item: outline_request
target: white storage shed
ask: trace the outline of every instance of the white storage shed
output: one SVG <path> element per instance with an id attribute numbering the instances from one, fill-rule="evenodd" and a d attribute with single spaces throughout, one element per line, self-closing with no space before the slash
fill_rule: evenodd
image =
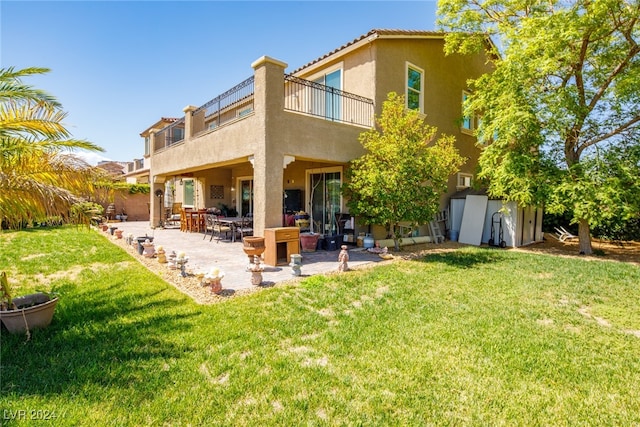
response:
<path id="1" fill-rule="evenodd" d="M 450 232 L 450 239 L 474 245 L 489 244 L 494 246 L 517 247 L 543 241 L 542 223 L 543 209 L 539 207 L 520 207 L 515 203 L 497 199 L 490 199 L 483 190 L 476 190 L 468 188 L 454 194 L 450 199 L 448 228 Z"/>

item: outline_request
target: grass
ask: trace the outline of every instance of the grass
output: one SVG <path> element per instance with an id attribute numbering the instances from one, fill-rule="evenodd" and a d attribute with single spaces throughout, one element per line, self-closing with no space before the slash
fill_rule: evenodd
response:
<path id="1" fill-rule="evenodd" d="M 298 285 L 280 286 L 211 306 L 199 306 L 141 266 L 124 251 L 93 231 L 64 228 L 0 233 L 0 265 L 8 270 L 10 282 L 20 291 L 55 290 L 61 297 L 52 325 L 47 330 L 33 331 L 31 339 L 0 333 L 0 424 L 5 425 L 32 425 L 32 418 L 55 417 L 55 425 L 240 425 L 630 425 L 640 423 L 640 400 L 636 391 L 640 380 L 640 268 L 613 262 L 560 258 L 493 249 L 471 248 L 339 275 L 310 277 Z"/>

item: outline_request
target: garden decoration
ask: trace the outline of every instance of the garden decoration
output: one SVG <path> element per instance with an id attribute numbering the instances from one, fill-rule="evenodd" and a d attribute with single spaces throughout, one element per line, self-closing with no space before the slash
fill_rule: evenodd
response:
<path id="1" fill-rule="evenodd" d="M 182 252 L 179 252 L 175 260 L 175 261 L 177 265 L 180 270 L 181 274 L 182 277 L 186 277 L 187 275 L 185 266 L 188 261 L 188 256 L 187 258 L 185 252 L 181 251 Z"/>
<path id="2" fill-rule="evenodd" d="M 143 249 L 143 256 L 150 258 L 154 257 L 155 253 L 155 247 L 153 242 L 148 239 L 147 239 L 142 243 Z"/>
<path id="3" fill-rule="evenodd" d="M 177 256 L 175 251 L 173 251 L 169 254 L 168 259 L 168 265 L 169 269 L 178 269 L 176 260 Z"/>
<path id="4" fill-rule="evenodd" d="M 210 271 L 204 276 L 204 283 L 203 281 L 204 286 L 210 286 L 211 292 L 218 294 L 222 293 L 222 288 L 221 281 L 225 274 L 217 267 L 212 267 Z"/>
<path id="5" fill-rule="evenodd" d="M 264 269 L 260 262 L 260 258 L 258 255 L 254 255 L 253 263 L 249 264 L 248 270 L 252 273 L 251 280 L 251 284 L 257 286 L 261 284 L 263 279 L 262 272 Z"/>
<path id="6" fill-rule="evenodd" d="M 254 262 L 256 254 L 259 258 L 265 250 L 265 238 L 257 236 L 248 236 L 243 238 L 243 250 L 247 255 L 249 259 L 249 264 L 248 270 Z"/>
<path id="7" fill-rule="evenodd" d="M 347 247 L 346 245 L 342 245 L 341 250 L 338 257 L 338 271 L 342 272 L 347 271 L 348 271 L 349 267 L 348 266 L 349 256 L 348 252 Z"/>
<path id="8" fill-rule="evenodd" d="M 166 253 L 162 245 L 159 245 L 157 248 L 157 258 L 159 263 L 164 264 L 162 263 L 167 263 L 167 260 Z"/>
<path id="9" fill-rule="evenodd" d="M 301 276 L 301 267 L 302 255 L 298 254 L 292 254 L 291 257 L 291 261 L 289 265 L 291 268 L 291 274 L 294 276 Z"/>

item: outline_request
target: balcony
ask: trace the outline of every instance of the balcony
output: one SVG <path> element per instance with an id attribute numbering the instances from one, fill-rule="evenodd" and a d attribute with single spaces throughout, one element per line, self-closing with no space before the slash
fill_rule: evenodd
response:
<path id="1" fill-rule="evenodd" d="M 128 162 L 127 165 L 127 173 L 131 173 L 144 169 L 144 159 L 134 159 L 133 162 Z"/>
<path id="2" fill-rule="evenodd" d="M 321 118 L 326 120 L 350 124 L 369 128 L 373 125 L 374 107 L 373 100 L 314 82 L 289 75 L 285 75 L 285 110 Z"/>
<path id="3" fill-rule="evenodd" d="M 284 110 L 295 113 L 325 120 L 369 128 L 373 125 L 374 109 L 373 100 L 290 75 L 284 75 Z M 254 110 L 254 77 L 252 76 L 234 87 L 204 104 L 193 111 L 191 123 L 191 135 L 196 138 L 243 119 L 252 114 Z M 184 142 L 185 137 L 185 116 L 155 133 L 153 148 L 154 153 Z"/>

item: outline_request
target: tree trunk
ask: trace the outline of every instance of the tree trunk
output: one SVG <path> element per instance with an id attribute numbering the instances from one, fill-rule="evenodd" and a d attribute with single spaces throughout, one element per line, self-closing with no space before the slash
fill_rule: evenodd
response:
<path id="1" fill-rule="evenodd" d="M 590 228 L 588 221 L 585 219 L 579 219 L 579 230 L 578 234 L 579 240 L 579 246 L 580 254 L 588 255 L 592 255 L 593 251 L 591 243 Z"/>

